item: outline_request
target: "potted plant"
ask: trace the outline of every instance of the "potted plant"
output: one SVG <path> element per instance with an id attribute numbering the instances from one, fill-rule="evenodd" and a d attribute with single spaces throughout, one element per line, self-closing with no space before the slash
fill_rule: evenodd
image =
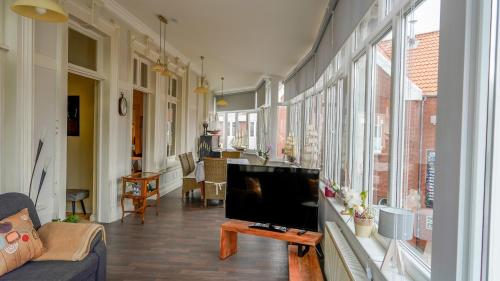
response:
<path id="1" fill-rule="evenodd" d="M 342 210 L 341 214 L 344 215 L 351 215 L 351 210 L 350 210 L 355 203 L 355 195 L 351 189 L 347 186 L 341 186 L 339 194 L 344 206 L 344 210 Z"/>
<path id="2" fill-rule="evenodd" d="M 354 205 L 352 209 L 352 214 L 354 218 L 355 228 L 355 232 L 356 236 L 361 237 L 370 237 L 373 227 L 374 220 L 374 216 L 372 208 L 366 206 L 367 194 L 368 192 L 364 191 L 360 193 L 361 203 L 360 205 Z"/>
<path id="3" fill-rule="evenodd" d="M 325 196 L 328 197 L 335 198 L 340 196 L 340 191 L 341 189 L 339 185 L 333 180 L 324 179 L 325 189 Z"/>
<path id="4" fill-rule="evenodd" d="M 271 145 L 268 145 L 265 151 L 262 152 L 262 157 L 264 158 L 264 162 L 263 164 L 264 166 L 267 165 L 267 164 L 269 160 L 271 148 Z"/>

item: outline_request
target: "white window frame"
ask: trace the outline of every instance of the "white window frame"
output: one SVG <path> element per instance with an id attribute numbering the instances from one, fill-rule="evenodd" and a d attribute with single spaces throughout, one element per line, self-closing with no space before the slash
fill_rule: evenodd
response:
<path id="1" fill-rule="evenodd" d="M 105 80 L 106 78 L 104 71 L 104 59 L 103 55 L 104 49 L 103 43 L 104 38 L 99 34 L 90 30 L 83 28 L 74 21 L 70 21 L 68 25 L 68 34 L 70 29 L 71 29 L 88 37 L 96 41 L 96 59 L 97 61 L 96 70 L 91 69 L 77 65 L 68 62 L 68 72 L 78 75 L 90 78 L 96 80 Z"/>
<path id="2" fill-rule="evenodd" d="M 247 136 L 250 143 L 250 132 L 249 134 L 250 126 L 250 117 L 249 119 L 250 114 L 257 114 L 257 123 L 256 121 L 254 127 L 256 142 L 256 149 L 247 149 L 248 152 L 257 152 L 259 148 L 259 137 L 260 133 L 259 126 L 259 110 L 250 110 L 228 111 L 220 111 L 216 113 L 216 119 L 218 123 L 218 115 L 224 115 L 224 142 L 226 142 L 222 145 L 222 149 L 233 149 L 228 142 L 228 134 L 232 130 L 232 126 L 228 126 L 228 114 L 235 113 L 235 121 L 236 125 L 235 127 L 235 131 L 232 136 L 234 137 L 235 133 L 239 131 L 239 126 L 238 117 L 241 113 L 246 116 L 246 121 L 248 125 L 248 132 Z"/>
<path id="3" fill-rule="evenodd" d="M 133 76 L 135 72 L 136 78 L 135 84 L 132 78 L 132 80 L 134 89 L 142 92 L 150 94 L 153 93 L 151 80 L 151 76 L 150 72 L 152 62 L 148 59 L 143 57 L 137 53 L 134 53 L 132 61 L 132 74 Z M 141 68 L 142 64 L 145 64 L 147 68 L 146 72 L 147 74 L 147 83 L 146 87 L 142 87 L 141 74 Z M 135 59 L 137 61 L 137 65 L 135 68 L 133 63 L 134 62 Z"/>

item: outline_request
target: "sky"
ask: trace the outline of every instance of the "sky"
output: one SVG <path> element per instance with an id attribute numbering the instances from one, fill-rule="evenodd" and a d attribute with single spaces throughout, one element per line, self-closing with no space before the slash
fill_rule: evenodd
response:
<path id="1" fill-rule="evenodd" d="M 415 26 L 415 30 L 416 34 L 425 33 L 439 30 L 440 18 L 440 0 L 425 0 L 422 4 L 417 7 L 415 11 L 415 19 L 417 22 Z"/>

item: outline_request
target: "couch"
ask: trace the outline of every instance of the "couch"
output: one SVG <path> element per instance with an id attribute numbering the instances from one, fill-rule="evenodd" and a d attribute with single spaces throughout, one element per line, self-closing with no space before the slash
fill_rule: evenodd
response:
<path id="1" fill-rule="evenodd" d="M 62 261 L 51 261 L 29 262 L 23 265 L 23 266 L 0 277 L 0 281 L 8 280 L 11 281 L 29 281 L 33 280 L 42 281 L 78 281 L 82 280 L 97 281 L 106 280 L 106 246 L 98 234 L 91 244 L 91 249 L 89 254 L 84 260 L 76 262 Z M 28 208 L 31 219 L 36 229 L 40 228 L 41 224 L 32 200 L 26 195 L 19 193 L 6 193 L 0 195 L 0 220 L 15 214 L 25 208 Z"/>

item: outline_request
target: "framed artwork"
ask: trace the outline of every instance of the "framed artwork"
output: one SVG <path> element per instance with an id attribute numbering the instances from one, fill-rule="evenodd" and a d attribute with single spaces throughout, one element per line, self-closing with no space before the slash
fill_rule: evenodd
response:
<path id="1" fill-rule="evenodd" d="M 80 97 L 78 96 L 68 96 L 68 109 L 67 130 L 67 135 L 70 136 L 79 136 L 80 134 Z"/>

